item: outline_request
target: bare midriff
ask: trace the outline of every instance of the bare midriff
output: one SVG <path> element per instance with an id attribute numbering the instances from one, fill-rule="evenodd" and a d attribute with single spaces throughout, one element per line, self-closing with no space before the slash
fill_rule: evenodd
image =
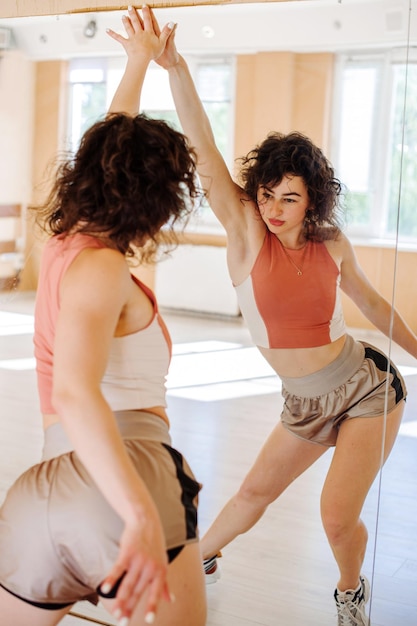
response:
<path id="1" fill-rule="evenodd" d="M 339 356 L 345 343 L 346 335 L 344 335 L 328 345 L 310 348 L 286 348 L 280 349 L 259 347 L 260 352 L 279 376 L 286 377 L 303 377 L 318 371 L 327 366 Z"/>

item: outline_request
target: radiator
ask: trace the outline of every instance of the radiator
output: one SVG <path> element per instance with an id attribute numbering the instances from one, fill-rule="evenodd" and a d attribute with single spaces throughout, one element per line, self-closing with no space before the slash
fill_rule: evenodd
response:
<path id="1" fill-rule="evenodd" d="M 160 307 L 185 311 L 232 316 L 239 316 L 240 312 L 235 291 L 228 273 L 226 261 L 226 247 L 184 244 L 179 246 L 166 257 L 157 264 L 155 276 L 155 291 Z"/>

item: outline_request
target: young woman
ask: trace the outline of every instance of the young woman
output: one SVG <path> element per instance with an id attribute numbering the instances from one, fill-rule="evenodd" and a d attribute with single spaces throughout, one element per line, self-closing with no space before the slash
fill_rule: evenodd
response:
<path id="1" fill-rule="evenodd" d="M 367 531 L 360 516 L 364 501 L 381 465 L 392 449 L 403 413 L 406 394 L 404 383 L 395 366 L 375 347 L 356 341 L 346 333 L 339 291 L 343 290 L 378 329 L 388 335 L 391 331 L 395 342 L 417 358 L 417 338 L 404 321 L 370 284 L 358 264 L 352 246 L 338 226 L 337 216 L 340 188 L 332 167 L 323 154 L 309 139 L 297 133 L 286 135 L 272 133 L 242 160 L 241 186 L 234 182 L 215 144 L 213 134 L 186 64 L 175 48 L 173 30 L 158 63 L 168 70 L 172 92 L 183 129 L 198 156 L 198 172 L 210 205 L 227 232 L 229 272 L 238 295 L 241 309 L 255 343 L 282 380 L 284 401 L 283 412 L 238 491 L 225 506 L 202 539 L 206 572 L 216 577 L 216 556 L 220 549 L 253 526 L 272 502 L 332 445 L 335 451 L 321 494 L 322 523 L 340 572 L 335 593 L 339 626 L 363 626 L 370 623 L 364 609 L 369 596 L 369 583 L 361 573 L 367 542 Z M 160 33 L 154 20 L 155 32 Z"/>
<path id="2" fill-rule="evenodd" d="M 36 300 L 34 341 L 41 408 L 45 426 L 45 442 L 42 461 L 23 474 L 10 489 L 0 512 L 0 622 L 15 626 L 52 626 L 59 623 L 77 600 L 101 601 L 122 625 L 203 626 L 206 620 L 205 585 L 198 538 L 196 500 L 200 487 L 182 455 L 171 447 L 165 397 L 165 381 L 170 358 L 170 340 L 152 292 L 131 274 L 128 257 L 149 258 L 161 228 L 187 216 L 198 192 L 195 185 L 195 160 L 183 135 L 163 123 L 137 114 L 140 92 L 148 63 L 161 52 L 170 30 L 169 25 L 156 37 L 148 11 L 144 11 L 143 21 L 135 11 L 125 21 L 127 38 L 118 36 L 128 55 L 126 70 L 107 117 L 86 131 L 76 155 L 60 165 L 51 195 L 39 214 L 52 236 L 45 245 Z M 118 113 L 127 85 L 135 84 L 136 96 Z"/>

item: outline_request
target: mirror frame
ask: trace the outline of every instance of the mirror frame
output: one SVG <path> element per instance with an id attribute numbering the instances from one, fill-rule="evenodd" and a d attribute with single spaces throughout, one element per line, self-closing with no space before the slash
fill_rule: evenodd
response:
<path id="1" fill-rule="evenodd" d="M 88 2 L 85 0 L 2 0 L 0 10 L 0 18 L 23 17 L 29 17 L 47 15 L 52 15 L 105 11 L 126 10 L 127 4 L 114 3 L 114 0 L 91 0 Z M 153 8 L 184 7 L 184 6 L 207 5 L 232 4 L 241 3 L 262 1 L 260 0 L 233 0 L 224 2 L 223 0 L 204 0 L 196 2 L 192 0 L 157 0 L 151 4 Z M 262 0 L 269 2 L 295 2 L 300 0 Z"/>
<path id="2" fill-rule="evenodd" d="M 0 7 L 0 18 L 19 18 L 39 16 L 72 14 L 102 11 L 125 11 L 128 5 L 114 2 L 114 0 L 70 0 L 1 0 Z M 203 6 L 237 4 L 247 4 L 250 0 L 153 0 L 151 5 L 156 8 Z M 263 2 L 277 3 L 285 2 L 293 4 L 301 0 L 252 0 L 252 3 Z M 383 477 L 381 473 L 376 479 L 379 483 L 380 487 L 383 488 Z M 378 544 L 376 541 L 373 547 L 374 555 L 378 553 Z M 373 546 L 369 545 L 368 549 L 371 550 Z M 379 517 L 379 509 L 377 514 Z"/>

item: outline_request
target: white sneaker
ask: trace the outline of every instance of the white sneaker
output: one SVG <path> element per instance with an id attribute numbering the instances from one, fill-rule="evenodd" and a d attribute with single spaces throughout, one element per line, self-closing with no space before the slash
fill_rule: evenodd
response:
<path id="1" fill-rule="evenodd" d="M 216 582 L 220 579 L 221 575 L 219 566 L 217 560 L 217 555 L 210 558 L 203 561 L 203 565 L 205 574 L 205 580 L 206 584 L 212 584 Z"/>
<path id="2" fill-rule="evenodd" d="M 342 592 L 336 588 L 334 595 L 336 603 L 338 618 L 338 626 L 370 626 L 370 621 L 365 612 L 365 605 L 368 601 L 370 596 L 370 586 L 366 576 L 360 576 L 360 585 L 355 589 Z"/>

